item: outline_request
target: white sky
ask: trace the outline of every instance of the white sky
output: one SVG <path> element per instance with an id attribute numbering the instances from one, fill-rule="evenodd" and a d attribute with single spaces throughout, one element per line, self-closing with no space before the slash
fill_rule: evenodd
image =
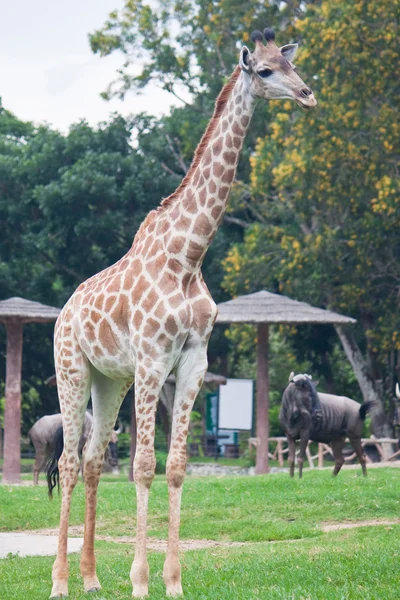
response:
<path id="1" fill-rule="evenodd" d="M 123 64 L 123 54 L 116 54 L 102 58 L 93 54 L 89 47 L 88 34 L 101 26 L 112 10 L 122 8 L 123 0 L 24 0 L 0 0 L 0 95 L 4 107 L 21 119 L 48 123 L 65 132 L 72 123 L 84 118 L 92 125 L 107 119 L 111 112 L 117 111 L 125 115 L 144 111 L 157 115 L 168 112 L 170 106 L 177 102 L 173 96 L 153 85 L 140 95 L 129 94 L 123 102 L 116 99 L 106 102 L 100 98 L 100 94 L 115 77 L 116 69 Z"/>

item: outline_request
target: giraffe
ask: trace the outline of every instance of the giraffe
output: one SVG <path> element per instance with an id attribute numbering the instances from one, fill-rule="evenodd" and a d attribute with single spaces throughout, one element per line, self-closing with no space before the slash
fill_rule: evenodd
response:
<path id="1" fill-rule="evenodd" d="M 166 471 L 169 496 L 169 521 L 168 544 L 163 573 L 167 596 L 182 595 L 181 571 L 178 553 L 181 496 L 186 467 L 186 446 L 190 413 L 207 369 L 207 345 L 217 314 L 216 306 L 202 277 L 201 267 L 204 256 L 222 220 L 244 140 L 256 102 L 259 98 L 272 99 L 294 99 L 303 109 L 317 105 L 314 95 L 295 71 L 292 63 L 298 44 L 290 44 L 277 48 L 273 29 L 264 29 L 264 35 L 257 29 L 251 37 L 255 47 L 252 53 L 245 45 L 241 49 L 239 63 L 217 98 L 213 115 L 197 148 L 190 168 L 178 188 L 147 216 L 137 232 L 130 250 L 116 263 L 81 284 L 63 308 L 55 327 L 55 358 L 59 399 L 64 423 L 64 449 L 58 464 L 62 496 L 58 549 L 52 572 L 53 586 L 50 598 L 67 597 L 68 591 L 67 537 L 71 497 L 79 472 L 78 445 L 86 407 L 91 393 L 93 409 L 93 428 L 84 453 L 84 471 L 86 502 L 83 546 L 80 565 L 86 591 L 95 591 L 101 588 L 96 573 L 94 543 L 97 490 L 104 453 L 122 401 L 134 381 L 137 422 L 137 444 L 134 466 L 137 501 L 137 528 L 135 554 L 130 574 L 134 598 L 148 595 L 149 568 L 146 553 L 146 534 L 149 492 L 155 470 L 154 436 L 156 408 L 162 385 L 171 371 L 177 375 L 169 452 Z"/>

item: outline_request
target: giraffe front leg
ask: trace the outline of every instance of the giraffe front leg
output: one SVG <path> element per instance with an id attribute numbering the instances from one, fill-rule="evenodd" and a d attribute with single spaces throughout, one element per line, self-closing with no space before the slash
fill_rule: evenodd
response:
<path id="1" fill-rule="evenodd" d="M 135 555 L 130 574 L 133 587 L 133 597 L 143 597 L 148 595 L 149 569 L 146 546 L 147 538 L 147 520 L 149 491 L 154 477 L 156 462 L 154 448 L 155 420 L 156 410 L 160 391 L 167 375 L 166 369 L 161 372 L 153 369 L 150 373 L 145 371 L 146 377 L 137 376 L 135 382 L 135 402 L 136 408 L 137 442 L 134 464 L 134 478 L 136 486 L 137 502 L 137 525 Z M 136 372 L 141 372 L 140 365 Z"/>
<path id="2" fill-rule="evenodd" d="M 151 473 L 155 473 L 155 457 L 142 455 L 137 460 L 138 453 L 137 449 L 134 463 L 137 500 L 137 525 L 135 555 L 132 565 L 130 575 L 133 588 L 133 597 L 144 597 L 148 595 L 149 570 L 149 565 L 147 559 L 147 551 L 146 547 L 147 535 L 147 520 L 149 491 L 152 479 Z M 147 475 L 143 472 L 145 468 Z"/>
<path id="3" fill-rule="evenodd" d="M 177 596 L 183 594 L 181 579 L 181 568 L 179 558 L 179 538 L 180 516 L 182 489 L 186 468 L 186 449 L 182 451 L 176 448 L 174 449 L 171 444 L 167 465 L 167 475 L 169 499 L 169 522 L 168 545 L 167 554 L 163 570 L 163 576 L 166 587 L 166 596 Z"/>
<path id="4" fill-rule="evenodd" d="M 175 395 L 170 449 L 167 462 L 167 476 L 169 496 L 169 525 L 167 553 L 163 571 L 163 576 L 166 587 L 166 596 L 177 596 L 183 594 L 181 580 L 181 568 L 179 558 L 179 534 L 182 488 L 186 472 L 187 454 L 187 438 L 191 411 L 195 400 L 203 382 L 207 366 L 207 360 L 204 352 L 193 352 L 185 356 L 182 366 L 178 370 L 176 376 L 176 391 Z"/>

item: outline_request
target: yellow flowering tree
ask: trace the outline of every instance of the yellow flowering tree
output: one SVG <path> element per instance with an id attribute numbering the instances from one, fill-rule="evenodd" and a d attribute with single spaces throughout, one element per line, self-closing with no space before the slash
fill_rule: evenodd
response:
<path id="1" fill-rule="evenodd" d="M 253 28 L 275 27 L 278 43 L 300 42 L 298 66 L 307 83 L 311 82 L 319 102 L 317 109 L 304 114 L 293 102 L 260 103 L 254 116 L 231 195 L 228 222 L 231 228 L 219 231 L 211 253 L 225 234 L 227 245 L 244 233 L 244 242 L 232 246 L 224 263 L 224 288 L 230 295 L 267 287 L 322 306 L 328 306 L 359 318 L 359 342 L 367 354 L 375 380 L 394 372 L 384 368 L 389 358 L 393 365 L 400 345 L 397 298 L 399 277 L 398 156 L 399 119 L 398 108 L 399 88 L 397 66 L 399 62 L 398 17 L 400 0 L 310 0 L 228 1 L 180 0 L 126 0 L 121 10 L 112 12 L 102 27 L 90 35 L 91 50 L 103 56 L 116 52 L 122 53 L 124 62 L 104 96 L 120 95 L 146 86 L 151 80 L 186 102 L 150 130 L 142 149 L 157 159 L 161 167 L 181 178 L 210 116 L 217 93 L 237 63 L 238 48 L 242 42 L 252 45 L 248 38 Z M 219 269 L 213 267 L 213 291 L 221 298 Z M 211 280 L 206 261 L 206 280 Z"/>
<path id="2" fill-rule="evenodd" d="M 336 0 L 309 4 L 304 18 L 296 22 L 297 36 L 303 38 L 297 65 L 308 83 L 314 80 L 313 89 L 320 105 L 314 110 L 303 114 L 290 102 L 270 107 L 273 115 L 267 136 L 258 139 L 251 161 L 251 200 L 259 215 L 258 221 L 247 229 L 243 243 L 232 248 L 225 261 L 225 287 L 232 295 L 265 287 L 352 315 L 359 320 L 359 340 L 366 353 L 372 379 L 384 379 L 390 391 L 400 344 L 399 286 L 400 282 L 400 247 L 399 142 L 400 126 L 398 65 L 400 61 L 398 30 L 399 0 L 388 3 L 384 0 Z"/>

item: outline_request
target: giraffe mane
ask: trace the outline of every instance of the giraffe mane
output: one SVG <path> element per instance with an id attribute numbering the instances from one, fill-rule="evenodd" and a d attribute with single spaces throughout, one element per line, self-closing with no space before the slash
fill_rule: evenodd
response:
<path id="1" fill-rule="evenodd" d="M 241 71 L 239 64 L 233 72 L 229 80 L 222 89 L 216 100 L 213 114 L 205 131 L 195 151 L 193 160 L 189 169 L 185 176 L 176 190 L 162 201 L 159 209 L 168 207 L 179 194 L 186 188 L 204 153 L 208 145 L 208 143 L 217 126 L 219 119 L 225 108 L 235 84 Z"/>
<path id="2" fill-rule="evenodd" d="M 154 220 L 158 212 L 164 212 L 187 187 L 208 145 L 210 139 L 216 128 L 220 118 L 225 108 L 235 84 L 241 72 L 239 64 L 233 72 L 229 80 L 222 89 L 216 100 L 213 114 L 205 131 L 195 151 L 191 165 L 188 171 L 175 191 L 167 197 L 163 199 L 158 208 L 150 212 L 140 227 L 136 234 L 134 241 L 138 239 L 143 230 Z"/>

